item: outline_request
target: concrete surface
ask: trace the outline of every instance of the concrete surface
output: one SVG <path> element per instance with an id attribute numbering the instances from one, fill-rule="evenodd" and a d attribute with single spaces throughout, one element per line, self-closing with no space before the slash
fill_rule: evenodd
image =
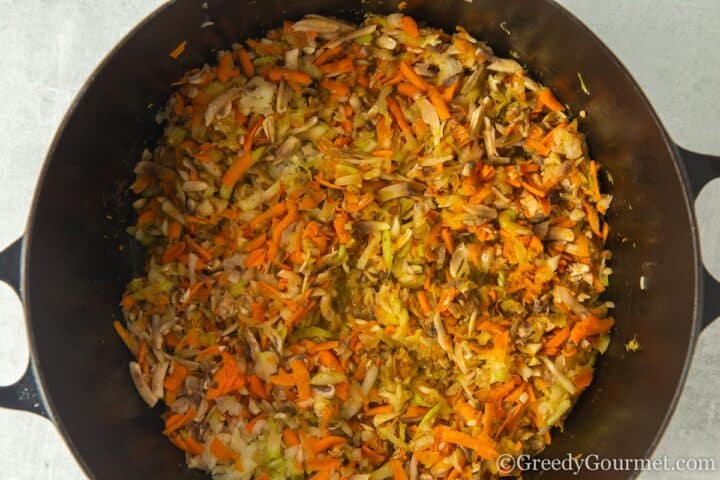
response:
<path id="1" fill-rule="evenodd" d="M 162 2 L 157 0 L 0 0 L 0 95 L 0 186 L 0 249 L 22 233 L 41 162 L 55 130 L 76 92 L 100 59 L 135 24 Z M 720 1 L 710 0 L 560 0 L 600 36 L 632 72 L 652 102 L 675 141 L 690 149 L 720 155 L 720 112 Z M 713 457 L 720 462 L 720 415 L 718 411 L 720 391 L 720 322 L 716 322 L 701 335 L 688 379 L 678 409 L 656 453 L 656 457 L 685 458 Z M 0 478 L 11 480 L 78 479 L 85 478 L 51 423 L 30 414 L 0 410 Z M 8 287 L 0 283 L 0 384 L 9 384 L 19 377 L 27 362 L 27 349 L 20 304 Z M 719 279 L 720 275 L 720 182 L 715 182 L 702 193 L 698 206 L 705 259 Z M 641 474 L 641 480 L 684 480 L 720 478 L 720 471 L 703 473 L 658 472 Z"/>

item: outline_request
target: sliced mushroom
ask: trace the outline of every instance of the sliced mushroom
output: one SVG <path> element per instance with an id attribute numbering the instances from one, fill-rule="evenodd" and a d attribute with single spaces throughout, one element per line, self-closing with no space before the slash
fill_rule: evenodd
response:
<path id="1" fill-rule="evenodd" d="M 132 360 L 129 364 L 129 369 L 132 380 L 140 396 L 150 407 L 154 407 L 158 400 L 158 397 L 153 392 L 147 384 L 143 376 L 142 370 L 139 364 Z"/>
<path id="2" fill-rule="evenodd" d="M 289 31 L 306 32 L 315 32 L 323 34 L 332 33 L 342 33 L 352 31 L 354 27 L 344 22 L 337 20 L 317 15 L 304 17 L 304 19 L 294 23 L 290 28 Z"/>
<path id="3" fill-rule="evenodd" d="M 496 58 L 487 66 L 488 70 L 505 73 L 515 73 L 520 72 L 524 69 L 519 63 L 514 60 L 510 59 Z"/>
<path id="4" fill-rule="evenodd" d="M 167 372 L 169 365 L 170 365 L 168 361 L 162 361 L 156 365 L 152 378 L 151 383 L 152 392 L 158 399 L 162 399 L 164 396 L 164 382 Z"/>
<path id="5" fill-rule="evenodd" d="M 373 24 L 353 31 L 343 36 L 332 41 L 327 43 L 323 48 L 331 49 L 336 47 L 347 41 L 349 41 L 372 33 L 376 30 L 377 26 L 376 24 Z"/>
<path id="6" fill-rule="evenodd" d="M 551 227 L 548 231 L 547 237 L 549 240 L 571 242 L 575 239 L 575 235 L 571 229 L 563 227 Z"/>
<path id="7" fill-rule="evenodd" d="M 185 181 L 182 187 L 183 191 L 188 192 L 197 192 L 206 190 L 209 186 L 206 182 L 202 181 Z"/>
<path id="8" fill-rule="evenodd" d="M 280 147 L 278 147 L 274 154 L 276 163 L 282 161 L 289 157 L 300 145 L 300 140 L 294 136 L 289 136 L 285 141 Z"/>
<path id="9" fill-rule="evenodd" d="M 386 35 L 382 35 L 375 40 L 375 43 L 378 47 L 389 50 L 392 50 L 396 48 L 397 44 L 396 40 Z"/>
<path id="10" fill-rule="evenodd" d="M 384 187 L 378 191 L 378 200 L 382 203 L 395 199 L 415 195 L 420 192 L 414 185 L 407 182 L 403 182 Z"/>
<path id="11" fill-rule="evenodd" d="M 287 111 L 288 101 L 288 96 L 289 94 L 287 85 L 285 81 L 281 80 L 277 90 L 276 102 L 276 106 L 275 108 L 278 113 L 284 113 Z"/>
<path id="12" fill-rule="evenodd" d="M 227 117 L 232 110 L 232 102 L 241 95 L 241 89 L 237 88 L 232 88 L 214 98 L 209 104 L 205 113 L 205 123 L 207 127 L 217 119 L 221 119 Z"/>

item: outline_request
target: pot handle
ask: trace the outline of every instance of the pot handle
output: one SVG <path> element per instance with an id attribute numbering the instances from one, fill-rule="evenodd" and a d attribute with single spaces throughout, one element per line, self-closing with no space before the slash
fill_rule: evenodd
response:
<path id="1" fill-rule="evenodd" d="M 32 360 L 30 360 L 24 374 L 16 383 L 6 386 L 0 386 L 0 407 L 28 411 L 48 418 L 48 414 L 42 399 L 38 392 Z M 22 301 L 20 274 L 23 238 L 21 237 L 0 253 L 0 279 L 12 287 Z"/>
<path id="2" fill-rule="evenodd" d="M 693 197 L 696 199 L 705 185 L 715 178 L 720 178 L 720 157 L 692 152 L 678 146 L 678 150 L 684 162 L 685 168 Z M 703 295 L 701 325 L 703 329 L 720 315 L 720 284 L 708 271 L 703 265 L 701 284 L 701 289 Z"/>

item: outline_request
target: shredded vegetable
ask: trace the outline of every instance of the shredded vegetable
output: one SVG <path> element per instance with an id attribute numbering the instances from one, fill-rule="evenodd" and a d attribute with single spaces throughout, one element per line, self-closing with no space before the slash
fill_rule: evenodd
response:
<path id="1" fill-rule="evenodd" d="M 591 159 L 583 133 L 551 90 L 532 80 L 516 60 L 497 58 L 489 47 L 460 27 L 452 34 L 424 26 L 405 14 L 369 15 L 360 27 L 314 14 L 218 53 L 217 63 L 186 72 L 160 115 L 165 130 L 155 149 L 144 153 L 135 170 L 137 223 L 127 230 L 148 250 L 146 273 L 128 283 L 121 302 L 125 321 L 113 325 L 135 359 L 130 364 L 131 377 L 144 401 L 165 406 L 163 434 L 186 455 L 188 466 L 210 472 L 215 479 L 363 479 L 494 478 L 500 475 L 494 462 L 500 454 L 540 453 L 591 380 L 598 354 L 605 351 L 614 322 L 603 298 L 610 274 L 606 213 L 612 197 L 601 190 L 601 165 Z"/>

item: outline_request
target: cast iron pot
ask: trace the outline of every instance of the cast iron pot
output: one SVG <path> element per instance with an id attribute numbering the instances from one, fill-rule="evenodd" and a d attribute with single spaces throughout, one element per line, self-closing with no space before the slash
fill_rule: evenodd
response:
<path id="1" fill-rule="evenodd" d="M 129 354 L 112 329 L 112 320 L 120 317 L 118 302 L 126 282 L 142 270 L 142 252 L 124 231 L 133 222 L 128 191 L 133 165 L 146 145 L 161 134 L 153 115 L 170 93 L 170 85 L 188 69 L 209 60 L 214 51 L 311 12 L 359 20 L 363 11 L 396 12 L 396 1 L 306 0 L 209 0 L 205 9 L 201 0 L 181 0 L 164 5 L 128 34 L 91 76 L 67 114 L 51 146 L 37 188 L 25 236 L 0 254 L 0 277 L 14 287 L 24 302 L 32 361 L 19 383 L 0 389 L 0 405 L 33 411 L 52 419 L 89 477 L 100 479 L 206 479 L 202 473 L 184 468 L 182 454 L 163 438 L 159 412 L 148 410 L 133 388 L 127 369 Z M 569 453 L 594 453 L 603 458 L 649 458 L 664 431 L 682 388 L 698 333 L 720 312 L 720 286 L 702 269 L 693 201 L 703 184 L 720 174 L 720 160 L 678 149 L 670 139 L 643 93 L 613 54 L 585 26 L 551 0 L 473 0 L 409 0 L 407 14 L 450 31 L 459 23 L 507 57 L 512 48 L 536 76 L 555 89 L 559 98 L 577 112 L 583 108 L 589 114 L 583 122 L 593 156 L 612 172 L 614 199 L 610 215 L 614 275 L 607 296 L 615 301 L 615 340 L 601 361 L 596 376 L 544 456 L 555 459 Z M 582 478 L 624 479 L 635 476 L 635 472 L 583 472 Z M 637 334 L 642 343 L 642 351 L 627 355 L 622 344 Z M 187 51 L 176 62 L 167 55 L 181 40 L 188 40 Z M 587 96 L 579 86 L 577 72 L 581 72 L 593 94 Z M 207 18 L 216 23 L 211 28 L 199 28 Z M 546 478 L 566 478 L 568 473 L 556 472 Z M 641 290 L 640 277 L 645 277 L 647 288 Z"/>

